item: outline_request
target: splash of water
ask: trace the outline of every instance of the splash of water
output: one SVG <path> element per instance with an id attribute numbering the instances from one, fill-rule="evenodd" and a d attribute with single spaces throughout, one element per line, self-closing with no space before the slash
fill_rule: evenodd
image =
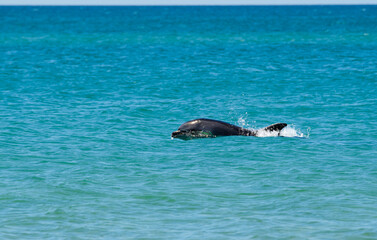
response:
<path id="1" fill-rule="evenodd" d="M 245 118 L 241 116 L 238 120 L 237 123 L 238 125 L 244 128 L 246 127 L 246 119 Z"/>
<path id="2" fill-rule="evenodd" d="M 270 132 L 270 131 L 259 130 L 257 133 L 257 137 L 276 137 L 280 136 L 282 137 L 301 138 L 309 138 L 310 132 L 310 128 L 308 128 L 307 133 L 308 134 L 304 134 L 300 129 L 295 129 L 297 128 L 293 125 L 288 125 L 288 126 L 284 128 L 280 131 L 280 135 L 278 131 L 274 131 Z"/>
<path id="3" fill-rule="evenodd" d="M 248 119 L 248 113 L 246 112 L 245 114 L 240 116 L 237 121 L 236 125 L 237 125 L 243 128 L 249 129 L 253 129 L 256 123 L 255 121 L 250 122 Z"/>
<path id="4" fill-rule="evenodd" d="M 277 136 L 296 138 L 309 138 L 310 132 L 310 128 L 307 129 L 307 133 L 305 135 L 300 129 L 296 128 L 294 124 L 291 124 L 281 130 L 279 135 L 279 131 L 268 131 L 260 130 L 258 131 L 256 136 L 259 137 L 279 137 Z M 237 122 L 239 126 L 249 129 L 253 129 L 248 123 L 247 118 L 247 114 L 246 112 L 246 116 L 243 116 L 239 117 Z"/>

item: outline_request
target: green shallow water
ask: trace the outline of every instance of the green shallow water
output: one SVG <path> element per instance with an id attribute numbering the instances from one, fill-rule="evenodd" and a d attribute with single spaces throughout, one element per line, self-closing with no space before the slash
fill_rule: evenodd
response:
<path id="1" fill-rule="evenodd" d="M 377 10 L 375 6 L 319 7 L 0 7 L 0 238 L 5 239 L 377 239 L 377 210 L 377 136 L 376 131 L 377 73 Z M 283 137 L 227 137 L 186 141 L 172 140 L 169 135 L 184 122 L 199 117 L 212 118 L 251 128 L 261 128 L 276 122 L 285 122 L 290 125 Z"/>

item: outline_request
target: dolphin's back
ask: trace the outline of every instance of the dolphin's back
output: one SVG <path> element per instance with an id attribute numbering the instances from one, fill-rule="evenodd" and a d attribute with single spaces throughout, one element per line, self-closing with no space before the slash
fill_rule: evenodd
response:
<path id="1" fill-rule="evenodd" d="M 189 131 L 200 131 L 209 132 L 214 135 L 217 136 L 222 136 L 243 135 L 251 135 L 249 130 L 244 129 L 240 127 L 224 122 L 216 120 L 201 118 L 189 121 L 181 125 L 178 130 Z"/>
<path id="2" fill-rule="evenodd" d="M 266 132 L 278 132 L 278 136 L 280 136 L 280 131 L 288 125 L 285 123 L 277 123 L 258 130 L 251 130 L 239 127 L 235 125 L 220 121 L 210 119 L 200 118 L 186 122 L 179 127 L 178 130 L 173 132 L 172 135 L 173 138 L 180 138 L 186 140 L 196 138 L 204 138 L 222 136 L 231 136 L 235 135 L 252 136 L 257 136 L 261 133 Z"/>

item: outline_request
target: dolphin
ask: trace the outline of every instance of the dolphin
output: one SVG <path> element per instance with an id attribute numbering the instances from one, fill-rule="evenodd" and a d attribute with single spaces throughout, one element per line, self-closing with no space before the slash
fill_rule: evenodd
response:
<path id="1" fill-rule="evenodd" d="M 178 138 L 184 140 L 189 140 L 195 138 L 212 138 L 222 136 L 232 136 L 236 135 L 247 136 L 257 136 L 259 131 L 278 132 L 278 136 L 280 136 L 280 131 L 288 125 L 285 123 L 279 123 L 273 124 L 264 128 L 256 130 L 251 130 L 247 129 L 228 123 L 221 121 L 209 119 L 201 118 L 199 119 L 195 119 L 184 123 L 179 127 L 177 131 L 174 131 L 171 136 L 173 138 Z"/>

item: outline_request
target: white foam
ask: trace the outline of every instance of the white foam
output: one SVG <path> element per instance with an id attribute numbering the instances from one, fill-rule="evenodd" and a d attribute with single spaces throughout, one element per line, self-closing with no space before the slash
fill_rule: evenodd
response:
<path id="1" fill-rule="evenodd" d="M 258 130 L 256 136 L 259 137 L 275 137 L 279 136 L 279 132 L 277 131 L 272 131 Z"/>

